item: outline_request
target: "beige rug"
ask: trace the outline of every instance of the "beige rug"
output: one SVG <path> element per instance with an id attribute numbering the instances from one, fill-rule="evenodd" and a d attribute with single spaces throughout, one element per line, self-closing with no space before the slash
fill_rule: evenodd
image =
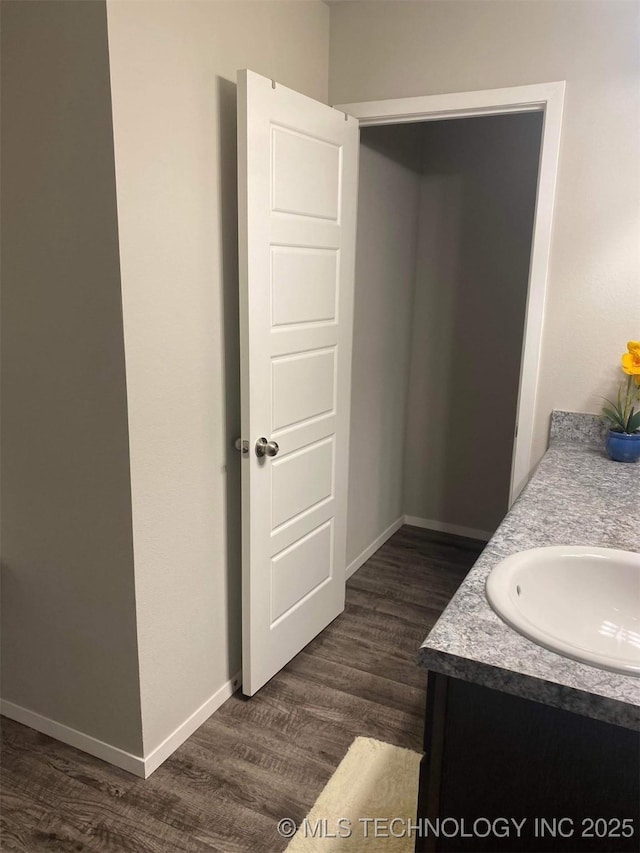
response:
<path id="1" fill-rule="evenodd" d="M 287 853 L 314 853 L 318 851 L 338 851 L 346 853 L 385 851 L 392 853 L 411 853 L 415 846 L 415 837 L 410 828 L 411 820 L 415 825 L 416 815 L 420 755 L 410 750 L 397 747 L 374 739 L 358 737 L 354 741 L 305 820 L 299 827 L 287 848 Z"/>

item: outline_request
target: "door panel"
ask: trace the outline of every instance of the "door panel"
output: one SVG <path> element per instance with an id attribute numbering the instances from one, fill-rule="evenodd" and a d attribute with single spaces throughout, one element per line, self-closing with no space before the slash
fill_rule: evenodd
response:
<path id="1" fill-rule="evenodd" d="M 337 221 L 339 214 L 339 198 L 341 162 L 341 146 L 284 128 L 272 127 L 272 187 L 273 211 L 327 219 Z"/>
<path id="2" fill-rule="evenodd" d="M 277 246 L 272 249 L 272 323 L 273 327 L 315 322 L 330 322 L 336 320 L 337 268 L 338 254 L 336 250 Z"/>
<path id="3" fill-rule="evenodd" d="M 334 498 L 333 490 L 334 474 L 334 441 L 332 436 L 317 443 L 287 455 L 271 464 L 272 486 L 271 502 L 272 508 L 272 533 L 280 526 L 312 508 L 321 501 Z"/>
<path id="4" fill-rule="evenodd" d="M 333 521 L 329 520 L 281 552 L 272 559 L 272 595 L 271 608 L 272 624 L 322 583 L 332 576 L 332 527 Z M 305 571 L 300 573 L 300 565 L 305 566 Z"/>
<path id="5" fill-rule="evenodd" d="M 243 691 L 251 696 L 344 608 L 351 352 L 357 182 L 358 121 L 247 70 L 238 74 L 239 225 L 242 436 L 250 448 L 242 461 L 243 615 Z M 278 442 L 277 456 L 258 458 L 253 450 L 259 437 Z"/>
<path id="6" fill-rule="evenodd" d="M 333 413 L 335 405 L 335 385 L 336 347 L 294 355 L 277 357 L 272 360 L 273 414 L 273 430 L 278 430 L 310 419 L 321 414 Z"/>

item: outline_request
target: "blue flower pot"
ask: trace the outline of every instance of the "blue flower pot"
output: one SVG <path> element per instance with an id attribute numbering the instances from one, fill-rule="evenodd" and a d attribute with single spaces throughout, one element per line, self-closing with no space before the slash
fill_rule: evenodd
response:
<path id="1" fill-rule="evenodd" d="M 622 462 L 637 462 L 640 458 L 640 433 L 627 434 L 611 431 L 609 431 L 606 440 L 606 451 L 611 460 Z"/>

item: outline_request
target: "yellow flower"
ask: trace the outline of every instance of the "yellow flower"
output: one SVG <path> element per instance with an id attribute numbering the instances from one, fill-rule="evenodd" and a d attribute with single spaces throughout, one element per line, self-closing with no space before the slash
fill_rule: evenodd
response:
<path id="1" fill-rule="evenodd" d="M 634 377 L 635 383 L 640 386 L 640 341 L 629 341 L 627 345 L 628 347 L 628 352 L 622 355 L 622 368 L 625 373 Z"/>

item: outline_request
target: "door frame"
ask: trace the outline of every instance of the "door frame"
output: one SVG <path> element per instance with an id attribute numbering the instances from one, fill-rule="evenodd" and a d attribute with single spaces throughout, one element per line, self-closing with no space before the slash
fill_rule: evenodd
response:
<path id="1" fill-rule="evenodd" d="M 511 475 L 509 506 L 514 502 L 527 481 L 535 464 L 534 451 L 535 419 L 551 239 L 565 88 L 565 81 L 560 81 L 515 87 L 333 105 L 338 109 L 360 120 L 360 127 L 539 111 L 544 112 L 527 297 Z"/>

